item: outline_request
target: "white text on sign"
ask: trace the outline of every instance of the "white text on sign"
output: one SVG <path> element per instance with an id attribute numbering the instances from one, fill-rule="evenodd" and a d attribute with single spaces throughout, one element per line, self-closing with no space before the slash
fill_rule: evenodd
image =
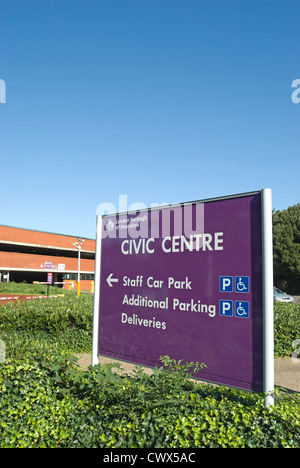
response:
<path id="1" fill-rule="evenodd" d="M 178 280 L 173 277 L 168 277 L 167 284 L 168 289 L 182 289 L 191 290 L 192 288 L 191 286 L 192 282 L 187 276 L 184 280 Z M 128 287 L 143 287 L 144 281 L 144 277 L 141 275 L 137 275 L 136 278 L 131 278 L 127 276 L 123 276 L 123 286 Z M 151 276 L 145 280 L 146 284 L 149 288 L 162 288 L 164 285 L 164 280 L 158 280 L 153 278 L 155 277 Z"/>
<path id="2" fill-rule="evenodd" d="M 223 232 L 217 232 L 213 234 L 207 233 L 190 235 L 189 238 L 182 236 L 167 236 L 162 239 L 161 246 L 164 253 L 178 253 L 186 251 L 184 250 L 193 251 L 212 251 L 223 250 Z M 156 239 L 152 237 L 148 239 L 143 238 L 139 239 L 127 239 L 122 242 L 121 247 L 121 251 L 123 255 L 142 254 L 153 254 L 155 251 L 155 241 Z"/>

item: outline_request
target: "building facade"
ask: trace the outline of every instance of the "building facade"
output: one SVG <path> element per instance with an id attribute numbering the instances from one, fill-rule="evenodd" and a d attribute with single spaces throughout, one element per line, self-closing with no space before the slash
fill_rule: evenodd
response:
<path id="1" fill-rule="evenodd" d="M 31 283 L 35 281 L 46 282 L 52 277 L 52 282 L 66 288 L 76 288 L 78 271 L 78 248 L 74 245 L 79 239 L 75 236 L 65 235 L 43 232 L 0 225 L 0 281 L 11 281 Z M 91 239 L 84 239 L 80 253 L 80 268 L 81 290 L 91 290 L 94 279 L 95 263 L 95 240 Z"/>

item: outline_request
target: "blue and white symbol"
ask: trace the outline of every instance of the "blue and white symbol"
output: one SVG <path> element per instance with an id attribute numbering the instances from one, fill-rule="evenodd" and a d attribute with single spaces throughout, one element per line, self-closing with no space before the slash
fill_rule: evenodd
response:
<path id="1" fill-rule="evenodd" d="M 249 306 L 249 302 L 247 301 L 235 301 L 235 317 L 240 318 L 249 318 L 250 311 Z"/>
<path id="2" fill-rule="evenodd" d="M 220 292 L 233 292 L 233 277 L 231 276 L 220 276 Z"/>
<path id="3" fill-rule="evenodd" d="M 235 292 L 245 293 L 249 293 L 249 277 L 247 276 L 235 276 Z"/>
<path id="4" fill-rule="evenodd" d="M 232 317 L 233 315 L 233 301 L 231 300 L 220 300 L 219 303 L 219 315 L 222 316 Z"/>

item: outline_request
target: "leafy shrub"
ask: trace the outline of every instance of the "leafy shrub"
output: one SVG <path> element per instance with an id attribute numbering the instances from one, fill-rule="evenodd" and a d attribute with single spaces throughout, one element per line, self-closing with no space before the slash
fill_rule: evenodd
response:
<path id="1" fill-rule="evenodd" d="M 72 294 L 65 297 L 52 298 L 15 303 L 9 303 L 5 306 L 0 305 L 0 337 L 12 343 L 12 337 L 17 340 L 15 347 L 19 346 L 24 347 L 29 339 L 28 346 L 31 346 L 30 339 L 54 344 L 62 350 L 70 352 L 91 352 L 92 332 L 93 297 L 83 295 L 78 298 Z M 275 357 L 290 357 L 294 349 L 292 344 L 295 339 L 300 339 L 300 304 L 289 304 L 275 303 L 274 310 L 274 337 Z"/>
<path id="2" fill-rule="evenodd" d="M 290 357 L 294 349 L 292 344 L 295 339 L 300 339 L 300 304 L 292 304 L 290 303 L 286 304 L 275 302 L 274 309 L 274 349 L 275 357 Z"/>
<path id="3" fill-rule="evenodd" d="M 48 447 L 157 448 L 222 447 L 298 447 L 300 443 L 300 399 L 278 395 L 275 408 L 265 409 L 262 396 L 235 390 L 195 383 L 188 379 L 182 365 L 183 372 L 166 372 L 162 367 L 156 369 L 152 375 L 145 374 L 138 366 L 129 377 L 117 365 L 117 372 L 113 372 L 114 365 L 96 366 L 85 373 L 76 367 L 71 357 L 60 358 L 41 355 L 39 359 L 19 362 L 8 362 L 0 365 L 0 447 Z"/>
<path id="4" fill-rule="evenodd" d="M 88 296 L 38 300 L 0 306 L 0 338 L 5 340 L 7 361 L 0 364 L 0 448 L 13 447 L 57 447 L 146 448 L 231 447 L 300 447 L 300 396 L 277 394 L 275 407 L 268 409 L 264 408 L 264 396 L 226 388 L 196 383 L 190 380 L 189 376 L 205 365 L 197 363 L 185 364 L 165 356 L 162 360 L 163 366 L 156 368 L 152 375 L 145 374 L 141 367 L 136 367 L 131 375 L 126 375 L 120 365 L 96 366 L 85 372 L 78 368 L 68 352 L 90 351 L 91 345 L 93 298 Z M 291 342 L 299 337 L 299 305 L 275 304 L 275 350 L 278 355 L 290 355 L 293 350 Z"/>
<path id="5" fill-rule="evenodd" d="M 31 300 L 23 302 L 9 303 L 5 306 L 0 306 L 0 336 L 6 343 L 8 350 L 12 351 L 14 356 L 27 353 L 33 347 L 55 347 L 63 352 L 67 351 L 74 352 L 87 352 L 91 351 L 92 337 L 93 296 L 82 296 L 78 297 L 69 295 L 71 296 L 63 297 Z"/>
<path id="6" fill-rule="evenodd" d="M 29 300 L 15 304 L 11 302 L 4 306 L 0 306 L 0 331 L 16 331 L 20 330 L 43 331 L 53 334 L 69 328 L 76 329 L 84 329 L 90 331 L 92 328 L 92 321 L 93 299 L 91 296 L 82 296 L 79 298 L 72 296 L 64 297 L 40 299 Z"/>
<path id="7" fill-rule="evenodd" d="M 17 363 L 8 362 L 0 367 L 0 448 L 49 447 L 55 447 L 66 446 L 66 442 L 76 434 L 76 418 L 80 405 L 77 401 L 61 395 L 51 379 L 51 367 L 45 368 L 41 363 L 24 361 Z"/>

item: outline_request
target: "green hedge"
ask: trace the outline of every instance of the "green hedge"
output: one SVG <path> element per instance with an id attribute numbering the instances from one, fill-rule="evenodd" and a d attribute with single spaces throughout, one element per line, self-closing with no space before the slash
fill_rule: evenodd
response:
<path id="1" fill-rule="evenodd" d="M 51 334 L 55 334 L 67 329 L 84 329 L 88 331 L 92 331 L 92 322 L 93 300 L 92 296 L 85 296 L 83 295 L 79 298 L 72 296 L 52 298 L 34 299 L 15 304 L 11 302 L 4 306 L 0 307 L 0 331 L 25 331 L 27 330 L 34 331 L 38 330 L 47 332 Z"/>
<path id="2" fill-rule="evenodd" d="M 77 297 L 73 295 L 63 297 L 42 299 L 37 299 L 14 303 L 9 303 L 5 306 L 0 306 L 0 336 L 5 342 L 9 352 L 13 353 L 13 356 L 18 357 L 25 354 L 33 348 L 55 348 L 61 352 L 90 352 L 92 344 L 93 302 L 93 297 L 84 295 Z"/>
<path id="3" fill-rule="evenodd" d="M 275 408 L 265 409 L 262 396 L 235 390 L 194 383 L 188 379 L 182 366 L 176 365 L 177 372 L 167 372 L 158 368 L 151 377 L 137 367 L 129 377 L 119 369 L 117 374 L 112 372 L 112 365 L 98 366 L 86 372 L 76 368 L 71 358 L 52 357 L 42 355 L 38 358 L 0 364 L 0 448 L 41 447 L 158 448 L 231 447 L 300 447 L 300 401 L 297 397 L 277 396 Z"/>
<path id="4" fill-rule="evenodd" d="M 29 294 L 36 295 L 34 294 L 43 295 L 47 295 L 48 288 L 48 284 L 35 284 L 23 283 L 9 282 L 7 283 L 0 283 L 0 293 L 9 294 Z M 55 295 L 59 294 L 70 295 L 75 295 L 75 291 L 71 292 L 65 289 L 55 286 L 49 285 L 49 295 Z"/>
<path id="5" fill-rule="evenodd" d="M 10 303 L 5 306 L 0 305 L 0 335 L 12 345 L 18 341 L 23 349 L 28 341 L 28 347 L 33 345 L 32 341 L 54 345 L 62 351 L 73 352 L 90 352 L 91 348 L 92 333 L 93 297 L 88 295 L 81 295 L 78 299 L 74 294 L 63 297 L 52 298 L 15 303 Z M 284 304 L 276 302 L 274 306 L 274 341 L 275 357 L 289 357 L 295 349 L 292 342 L 300 338 L 300 304 Z"/>
<path id="6" fill-rule="evenodd" d="M 157 369 L 151 377 L 138 368 L 128 377 L 120 368 L 117 374 L 112 372 L 112 366 L 97 366 L 85 372 L 76 366 L 74 358 L 65 354 L 91 350 L 93 298 L 89 296 L 70 296 L 61 298 L 36 300 L 0 306 L 0 336 L 6 343 L 7 361 L 0 365 L 0 448 L 13 447 L 89 447 L 112 448 L 116 447 L 167 448 L 209 447 L 300 447 L 300 395 L 277 394 L 275 407 L 265 410 L 263 396 L 221 387 L 195 383 L 188 379 L 188 367 L 164 357 L 163 364 L 175 372 Z M 289 356 L 294 349 L 292 345 L 293 341 L 300 338 L 299 315 L 300 305 L 275 304 L 275 353 L 280 356 Z"/>
<path id="7" fill-rule="evenodd" d="M 274 349 L 275 357 L 290 357 L 294 350 L 293 343 L 296 339 L 300 339 L 300 304 L 286 304 L 275 302 L 274 305 Z"/>

